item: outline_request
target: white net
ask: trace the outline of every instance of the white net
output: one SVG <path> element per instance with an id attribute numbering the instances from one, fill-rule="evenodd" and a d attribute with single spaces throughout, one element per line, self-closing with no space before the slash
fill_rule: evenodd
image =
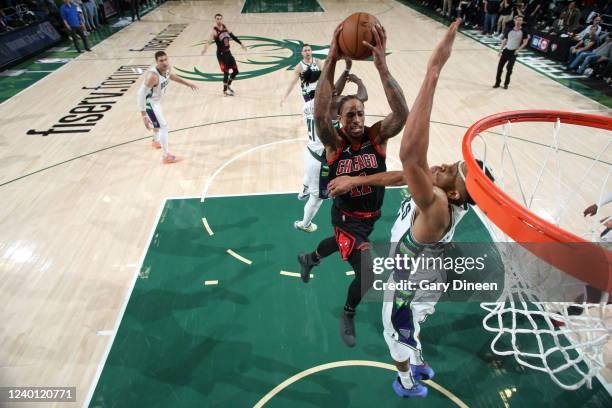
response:
<path id="1" fill-rule="evenodd" d="M 606 353 L 612 354 L 612 316 L 607 294 L 597 291 L 540 259 L 519 244 L 498 245 L 505 269 L 503 293 L 497 302 L 480 304 L 487 313 L 483 320 L 483 327 L 494 334 L 490 349 L 497 355 L 513 356 L 520 365 L 548 373 L 553 381 L 564 389 L 574 390 L 586 385 L 590 388 L 593 378 L 606 368 Z M 599 202 L 604 195 L 612 191 L 610 180 L 612 153 L 609 148 L 612 141 L 612 133 L 582 126 L 562 125 L 559 120 L 554 123 L 506 123 L 501 130 L 497 128 L 489 129 L 487 135 L 477 135 L 472 145 L 473 154 L 494 172 L 498 188 L 536 215 L 589 241 L 601 241 L 599 218 L 603 213 L 600 207 L 597 217 L 587 218 L 581 216 L 586 204 Z M 481 213 L 477 211 L 489 229 L 493 240 L 501 244 L 513 241 Z M 513 126 L 521 137 L 512 136 Z"/>

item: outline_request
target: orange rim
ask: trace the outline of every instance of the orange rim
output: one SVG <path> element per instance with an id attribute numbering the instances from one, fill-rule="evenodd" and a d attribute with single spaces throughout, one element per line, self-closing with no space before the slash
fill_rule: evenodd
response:
<path id="1" fill-rule="evenodd" d="M 528 110 L 504 112 L 488 116 L 476 122 L 467 131 L 462 142 L 462 153 L 467 166 L 466 185 L 468 191 L 484 214 L 499 228 L 512 239 L 540 258 L 559 269 L 605 292 L 612 293 L 612 252 L 595 243 L 587 241 L 539 217 L 511 198 L 489 179 L 478 165 L 472 152 L 471 144 L 475 137 L 491 128 L 507 123 L 532 122 L 556 122 L 558 118 L 561 123 L 592 127 L 605 130 L 612 131 L 612 118 L 595 115 L 547 110 Z"/>

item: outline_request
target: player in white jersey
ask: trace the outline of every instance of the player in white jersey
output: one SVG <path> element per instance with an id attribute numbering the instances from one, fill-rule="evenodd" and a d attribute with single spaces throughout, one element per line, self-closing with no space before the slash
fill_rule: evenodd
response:
<path id="1" fill-rule="evenodd" d="M 426 75 L 406 123 L 400 149 L 400 155 L 403 171 L 381 173 L 363 177 L 337 178 L 330 182 L 329 191 L 332 196 L 338 195 L 364 185 L 407 185 L 411 194 L 401 205 L 397 219 L 392 229 L 392 256 L 405 254 L 409 257 L 421 256 L 429 259 L 443 256 L 445 244 L 451 241 L 456 227 L 467 210 L 467 204 L 475 205 L 466 188 L 465 181 L 466 167 L 463 161 L 431 167 L 427 164 L 427 154 L 429 143 L 429 126 L 435 90 L 440 73 L 450 54 L 460 20 L 456 20 L 430 56 Z M 420 326 L 427 316 L 434 312 L 434 307 L 442 292 L 417 290 L 405 291 L 397 289 L 385 296 L 382 312 L 384 336 L 398 372 L 392 384 L 393 389 L 400 397 L 425 397 L 428 389 L 418 381 L 433 378 L 434 372 L 423 360 L 419 338 Z M 437 282 L 446 280 L 446 271 L 428 267 L 420 267 L 411 271 L 394 269 L 389 279 L 389 283 L 405 280 L 416 282 L 426 281 Z M 492 179 L 490 171 L 485 168 L 485 173 Z"/>
<path id="2" fill-rule="evenodd" d="M 304 207 L 303 219 L 294 222 L 294 228 L 307 232 L 313 232 L 317 230 L 317 225 L 312 222 L 323 201 L 327 197 L 326 190 L 327 165 L 324 153 L 324 147 L 316 132 L 314 122 L 314 100 L 317 83 L 322 67 L 320 60 L 312 57 L 312 50 L 310 44 L 303 44 L 302 49 L 303 60 L 298 63 L 295 68 L 295 75 L 281 101 L 281 106 L 285 101 L 297 82 L 300 81 L 301 94 L 304 100 L 303 114 L 308 133 L 308 142 L 303 152 L 304 172 L 303 191 L 298 195 L 298 199 L 307 201 Z M 357 97 L 363 102 L 368 100 L 367 92 L 361 80 L 350 72 L 352 61 L 346 58 L 346 68 L 334 85 L 335 104 L 332 104 L 332 117 L 337 117 L 337 105 L 341 98 L 341 94 L 347 81 L 354 82 L 358 88 Z M 338 122 L 333 125 L 339 126 Z"/>
<path id="3" fill-rule="evenodd" d="M 154 131 L 152 147 L 158 149 L 162 149 L 163 158 L 162 162 L 166 164 L 176 163 L 182 159 L 178 156 L 170 153 L 168 147 L 168 126 L 161 107 L 161 98 L 165 93 L 170 80 L 177 82 L 190 88 L 195 91 L 198 87 L 170 72 L 170 66 L 166 52 L 161 51 L 155 52 L 156 65 L 151 67 L 145 74 L 143 81 L 137 93 L 137 101 L 143 122 L 146 128 Z"/>

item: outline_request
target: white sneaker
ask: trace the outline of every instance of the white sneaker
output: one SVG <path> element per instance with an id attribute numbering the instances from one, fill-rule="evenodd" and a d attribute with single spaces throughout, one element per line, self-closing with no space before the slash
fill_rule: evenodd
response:
<path id="1" fill-rule="evenodd" d="M 310 233 L 315 232 L 317 229 L 317 225 L 311 222 L 309 226 L 308 227 L 304 227 L 303 222 L 300 220 L 294 222 L 294 228 L 298 230 L 301 230 L 305 232 Z"/>

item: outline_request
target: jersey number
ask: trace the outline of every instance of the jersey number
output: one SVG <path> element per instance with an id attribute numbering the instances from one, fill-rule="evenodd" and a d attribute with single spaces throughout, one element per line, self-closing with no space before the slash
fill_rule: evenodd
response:
<path id="1" fill-rule="evenodd" d="M 362 196 L 369 194 L 373 191 L 372 190 L 370 186 L 358 186 L 351 189 L 351 197 L 355 197 Z M 366 176 L 366 172 L 363 172 L 358 175 L 360 176 Z"/>
<path id="2" fill-rule="evenodd" d="M 315 140 L 316 135 L 315 124 L 313 119 L 307 119 L 306 121 L 308 130 L 308 134 L 309 140 L 314 142 Z"/>

